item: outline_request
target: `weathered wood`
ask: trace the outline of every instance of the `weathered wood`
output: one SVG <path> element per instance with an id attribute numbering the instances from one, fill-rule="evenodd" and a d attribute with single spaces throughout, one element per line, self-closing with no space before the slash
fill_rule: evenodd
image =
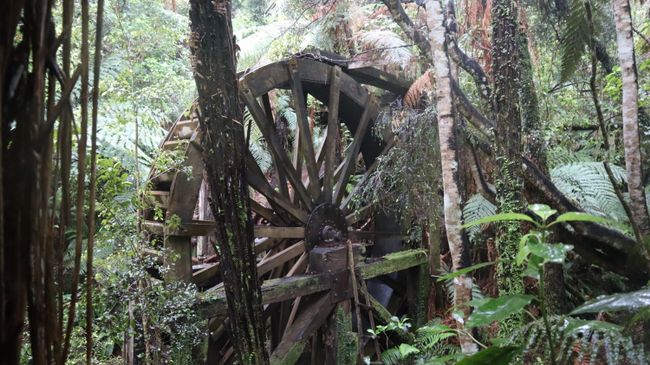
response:
<path id="1" fill-rule="evenodd" d="M 330 289 L 330 282 L 327 274 L 320 274 L 318 275 L 302 275 L 273 279 L 264 281 L 261 288 L 262 294 L 262 302 L 264 305 L 289 300 L 299 296 L 305 296 Z M 225 291 L 222 285 L 221 285 L 203 293 L 200 303 L 197 306 L 198 313 L 204 318 L 211 318 L 227 314 Z"/>
<path id="2" fill-rule="evenodd" d="M 401 78 L 387 72 L 371 67 L 367 67 L 353 68 L 351 67 L 345 72 L 358 82 L 378 87 L 378 88 L 390 91 L 398 95 L 404 95 L 408 90 L 412 84 L 413 80 L 409 80 L 404 78 Z"/>
<path id="3" fill-rule="evenodd" d="M 287 332 L 278 346 L 272 354 L 270 360 L 272 365 L 292 365 L 297 361 L 305 342 L 326 320 L 335 305 L 331 303 L 327 295 L 323 295 L 321 298 L 312 303 L 299 314 L 294 322 Z"/>
<path id="4" fill-rule="evenodd" d="M 192 278 L 191 247 L 191 245 L 188 237 L 172 236 L 166 236 L 164 242 L 164 246 L 175 255 L 164 255 L 164 264 L 169 266 L 170 268 L 166 275 L 166 280 L 172 281 L 179 281 L 190 282 Z"/>
<path id="5" fill-rule="evenodd" d="M 275 160 L 275 158 L 272 154 L 274 168 L 276 172 L 278 179 L 278 184 L 280 189 L 280 193 L 285 197 L 289 197 L 289 193 L 287 183 L 286 175 L 284 171 L 280 165 L 280 162 Z M 273 121 L 275 126 L 275 119 L 273 111 L 271 105 L 269 93 L 262 94 L 262 101 L 263 109 L 266 115 L 269 122 Z M 277 125 L 276 127 L 276 133 L 277 131 Z"/>
<path id="6" fill-rule="evenodd" d="M 355 132 L 353 141 L 345 158 L 345 161 L 341 175 L 336 185 L 333 200 L 336 205 L 340 204 L 346 187 L 360 151 L 361 145 L 371 118 L 375 118 L 377 110 L 377 106 L 373 97 L 370 98 L 364 110 L 363 114 Z"/>
<path id="7" fill-rule="evenodd" d="M 366 290 L 362 288 L 361 294 L 366 300 L 370 304 L 370 308 L 377 319 L 378 319 L 383 323 L 390 323 L 393 316 L 393 314 L 387 309 L 378 301 Z M 410 343 L 415 343 L 415 337 L 412 333 L 408 332 L 399 331 L 395 331 L 394 334 L 399 338 L 401 342 Z"/>
<path id="8" fill-rule="evenodd" d="M 266 197 L 269 202 L 273 202 L 302 222 L 306 223 L 308 218 L 307 213 L 286 199 L 271 187 L 257 164 L 252 161 L 247 164 L 248 178 L 248 184 L 256 190 Z M 249 161 L 253 158 L 249 156 Z"/>
<path id="9" fill-rule="evenodd" d="M 269 122 L 266 115 L 255 98 L 253 96 L 250 89 L 244 85 L 241 94 L 246 105 L 258 126 L 269 146 L 269 150 L 273 155 L 274 161 L 283 169 L 297 194 L 308 208 L 311 208 L 311 199 L 303 184 L 300 176 L 290 161 L 275 130 L 274 125 Z"/>
<path id="10" fill-rule="evenodd" d="M 220 266 L 218 262 L 206 268 L 202 269 L 198 271 L 193 274 L 192 280 L 196 285 L 200 287 L 204 287 L 213 280 L 215 276 L 219 275 Z M 263 238 L 265 239 L 256 240 L 255 247 L 255 254 L 259 254 L 268 250 L 274 247 L 282 241 L 268 238 Z"/>
<path id="11" fill-rule="evenodd" d="M 254 227 L 255 237 L 282 238 L 296 238 L 300 239 L 304 238 L 305 232 L 305 227 L 287 227 L 267 226 L 259 225 Z"/>
<path id="12" fill-rule="evenodd" d="M 335 167 L 336 150 L 335 145 L 338 129 L 339 131 L 339 123 L 338 119 L 339 115 L 340 88 L 341 84 L 341 69 L 336 66 L 331 69 L 330 78 L 329 100 L 328 109 L 328 122 L 326 138 L 323 144 L 324 158 L 324 173 L 323 184 L 322 201 L 331 202 L 334 185 L 333 175 Z"/>
<path id="13" fill-rule="evenodd" d="M 276 213 L 273 209 L 265 207 L 253 199 L 250 200 L 251 206 L 252 211 L 276 226 L 281 226 L 285 223 L 282 218 L 278 215 Z"/>
<path id="14" fill-rule="evenodd" d="M 367 263 L 360 263 L 356 269 L 360 274 L 363 279 L 368 279 L 387 274 L 400 271 L 420 265 L 421 265 L 427 262 L 427 255 L 426 250 L 420 249 L 414 249 L 387 254 L 378 260 Z"/>
<path id="15" fill-rule="evenodd" d="M 297 68 L 297 60 L 293 59 L 288 62 L 289 71 L 291 78 L 291 87 L 293 99 L 293 104 L 297 122 L 297 127 L 301 142 L 299 148 L 305 162 L 309 178 L 308 190 L 314 200 L 318 199 L 320 192 L 317 163 L 316 163 L 312 137 L 307 114 L 306 101 L 305 93 L 303 91 L 302 82 L 299 70 Z"/>
<path id="16" fill-rule="evenodd" d="M 291 245 L 285 249 L 271 256 L 258 264 L 257 267 L 258 274 L 260 276 L 298 256 L 304 253 L 305 249 L 304 240 L 299 242 Z"/>

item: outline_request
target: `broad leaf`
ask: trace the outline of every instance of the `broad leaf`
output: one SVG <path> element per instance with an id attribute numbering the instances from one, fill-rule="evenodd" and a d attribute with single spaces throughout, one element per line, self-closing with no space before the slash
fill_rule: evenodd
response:
<path id="1" fill-rule="evenodd" d="M 578 221 L 586 222 L 601 223 L 612 223 L 612 221 L 608 219 L 601 217 L 595 216 L 587 213 L 581 212 L 568 212 L 561 215 L 550 224 L 549 223 L 549 227 L 553 225 L 558 223 Z"/>
<path id="2" fill-rule="evenodd" d="M 541 258 L 542 260 L 542 264 L 549 262 L 560 263 L 564 262 L 565 257 L 567 252 L 574 248 L 570 245 L 558 244 L 530 243 L 528 246 L 530 253 Z"/>
<path id="3" fill-rule="evenodd" d="M 551 207 L 547 205 L 543 204 L 533 204 L 528 206 L 528 209 L 541 218 L 543 222 L 546 222 L 548 218 L 557 213 L 557 210 L 551 209 Z"/>
<path id="4" fill-rule="evenodd" d="M 478 302 L 473 301 L 469 303 L 478 304 L 468 320 L 468 326 L 472 327 L 488 325 L 495 321 L 503 319 L 514 313 L 518 312 L 531 302 L 534 297 L 530 295 L 517 294 L 515 295 L 509 295 L 492 298 Z"/>
<path id="5" fill-rule="evenodd" d="M 510 363 L 514 357 L 520 350 L 520 348 L 516 346 L 507 346 L 503 347 L 490 347 L 460 361 L 455 365 L 506 365 Z"/>
<path id="6" fill-rule="evenodd" d="M 622 293 L 605 296 L 601 296 L 593 300 L 587 302 L 577 308 L 570 313 L 573 315 L 587 313 L 610 312 L 625 310 L 638 310 L 644 308 L 650 307 L 650 288 L 646 288 L 638 291 L 627 293 Z"/>
<path id="7" fill-rule="evenodd" d="M 570 319 L 568 324 L 564 331 L 565 335 L 566 336 L 589 332 L 594 330 L 615 331 L 621 331 L 622 327 L 615 324 L 603 321 L 593 320 L 588 320 Z"/>
<path id="8" fill-rule="evenodd" d="M 468 228 L 474 226 L 490 223 L 504 221 L 526 221 L 538 225 L 534 219 L 527 215 L 519 213 L 502 213 L 486 217 L 467 223 L 462 226 L 464 228 Z"/>
<path id="9" fill-rule="evenodd" d="M 437 281 L 439 282 L 444 281 L 450 280 L 478 269 L 491 265 L 492 265 L 496 262 L 484 262 L 486 263 L 481 263 L 464 268 L 451 273 L 446 274 L 438 277 Z"/>

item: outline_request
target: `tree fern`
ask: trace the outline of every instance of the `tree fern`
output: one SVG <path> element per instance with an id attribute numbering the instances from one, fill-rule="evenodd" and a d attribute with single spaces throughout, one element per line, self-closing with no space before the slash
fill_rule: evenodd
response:
<path id="1" fill-rule="evenodd" d="M 557 166 L 550 171 L 551 178 L 556 187 L 569 198 L 586 211 L 591 214 L 610 218 L 618 222 L 628 222 L 627 216 L 621 203 L 618 198 L 602 163 L 598 162 L 577 162 Z M 616 166 L 611 166 L 614 177 L 618 184 L 624 184 L 626 176 L 624 168 Z"/>
<path id="2" fill-rule="evenodd" d="M 581 0 L 570 0 L 569 13 L 564 24 L 563 38 L 561 44 L 561 70 L 560 81 L 564 82 L 574 73 L 581 59 L 584 54 L 585 48 L 590 42 L 592 35 L 590 32 L 586 6 L 590 6 L 589 1 Z"/>

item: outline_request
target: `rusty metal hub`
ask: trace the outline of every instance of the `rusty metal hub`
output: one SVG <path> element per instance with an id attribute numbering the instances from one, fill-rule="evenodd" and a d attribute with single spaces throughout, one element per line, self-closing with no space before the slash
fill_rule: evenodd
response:
<path id="1" fill-rule="evenodd" d="M 347 238 L 347 225 L 345 216 L 339 208 L 329 203 L 325 203 L 317 206 L 311 213 L 305 228 L 305 245 L 309 251 L 314 247 L 319 246 L 323 247 L 336 246 L 345 242 Z"/>

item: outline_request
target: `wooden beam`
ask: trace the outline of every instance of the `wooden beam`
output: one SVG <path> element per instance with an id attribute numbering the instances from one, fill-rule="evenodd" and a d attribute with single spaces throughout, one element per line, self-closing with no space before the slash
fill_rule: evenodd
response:
<path id="1" fill-rule="evenodd" d="M 301 354 L 306 340 L 315 333 L 317 329 L 323 325 L 335 306 L 330 300 L 329 295 L 324 295 L 306 307 L 298 316 L 294 322 L 284 335 L 282 340 L 278 346 L 273 352 L 270 358 L 271 365 L 291 365 L 295 364 Z"/>
<path id="2" fill-rule="evenodd" d="M 426 250 L 420 249 L 412 249 L 414 250 L 398 251 L 384 256 L 378 260 L 368 263 L 360 263 L 356 269 L 360 274 L 363 279 L 368 279 L 387 274 L 400 271 L 424 264 L 426 263 L 428 259 Z"/>
<path id="3" fill-rule="evenodd" d="M 262 294 L 262 305 L 289 300 L 299 296 L 303 296 L 316 293 L 330 289 L 330 279 L 328 274 L 319 274 L 317 275 L 301 275 L 268 280 L 264 281 L 261 288 Z M 226 315 L 227 311 L 227 306 L 225 292 L 222 284 L 201 294 L 202 298 L 197 306 L 197 310 L 202 317 L 209 318 Z"/>

